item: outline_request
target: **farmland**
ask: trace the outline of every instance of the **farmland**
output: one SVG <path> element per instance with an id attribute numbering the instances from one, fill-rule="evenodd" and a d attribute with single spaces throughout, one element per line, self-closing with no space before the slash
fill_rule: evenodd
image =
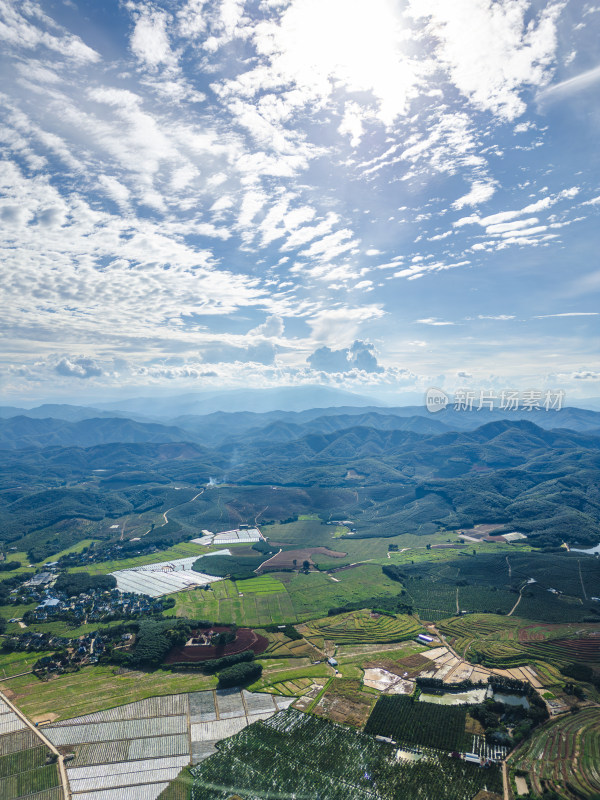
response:
<path id="1" fill-rule="evenodd" d="M 55 746 L 72 755 L 67 764 L 67 775 L 71 791 L 75 797 L 101 791 L 108 793 L 108 797 L 122 796 L 136 800 L 155 800 L 188 763 L 198 763 L 214 753 L 217 742 L 236 733 L 257 720 L 267 719 L 288 706 L 291 700 L 235 689 L 177 694 L 151 698 L 53 723 L 44 727 L 44 734 Z M 16 778 L 22 781 L 34 768 L 38 768 L 37 786 L 42 787 L 44 778 L 41 758 L 46 754 L 28 753 L 0 755 L 0 782 L 3 767 L 20 770 Z M 15 784 L 9 791 L 18 791 L 21 784 Z M 10 798 L 18 794 L 1 794 Z"/>
<path id="2" fill-rule="evenodd" d="M 498 770 L 494 767 L 487 770 L 438 754 L 417 762 L 396 761 L 394 747 L 366 735 L 291 709 L 262 722 L 258 722 L 218 745 L 218 753 L 190 771 L 194 779 L 191 796 L 193 800 L 226 800 L 235 792 L 246 798 L 294 796 L 338 800 L 413 800 L 417 796 L 423 800 L 469 800 L 486 786 L 497 789 L 501 784 Z"/>
<path id="3" fill-rule="evenodd" d="M 600 663 L 600 623 L 579 623 L 545 624 L 520 618 L 481 614 L 446 619 L 439 623 L 440 630 L 451 639 L 452 646 L 466 657 L 475 658 L 490 666 L 504 667 L 517 666 L 534 661 L 540 661 L 560 666 L 575 661 L 592 665 Z"/>
<path id="4" fill-rule="evenodd" d="M 513 549 L 510 554 L 496 549 L 492 552 L 474 548 L 473 552 L 451 551 L 455 555 L 442 563 L 429 559 L 413 563 L 397 562 L 402 573 L 402 583 L 414 607 L 423 619 L 439 620 L 462 611 L 505 614 L 550 623 L 579 622 L 594 614 L 597 610 L 584 587 L 597 585 L 600 580 L 600 568 L 596 559 L 581 559 L 567 553 L 548 554 L 524 552 L 522 547 Z"/>
<path id="5" fill-rule="evenodd" d="M 411 617 L 404 615 L 391 616 L 374 613 L 366 610 L 337 615 L 307 623 L 305 627 L 307 638 L 318 637 L 329 639 L 338 644 L 369 643 L 382 643 L 403 641 L 414 637 L 423 630 L 422 626 Z"/>
<path id="6" fill-rule="evenodd" d="M 43 682 L 33 675 L 25 675 L 4 681 L 3 690 L 9 689 L 13 694 L 9 696 L 23 712 L 35 721 L 42 720 L 63 719 L 113 707 L 123 703 L 166 694 L 207 689 L 216 685 L 215 677 L 198 674 L 173 673 L 161 670 L 146 673 L 119 669 L 109 666 L 100 665 L 93 667 L 86 667 L 77 672 L 64 674 Z"/>
<path id="7" fill-rule="evenodd" d="M 311 709 L 312 713 L 335 722 L 359 728 L 363 727 L 377 699 L 377 693 L 365 689 L 360 680 L 344 678 L 331 679 L 315 705 Z"/>
<path id="8" fill-rule="evenodd" d="M 365 727 L 365 732 L 391 738 L 405 745 L 435 748 L 441 750 L 471 752 L 472 736 L 466 733 L 465 727 L 467 712 L 464 706 L 444 706 L 431 703 L 414 701 L 411 697 L 400 695 L 383 696 L 379 699 Z"/>
<path id="9" fill-rule="evenodd" d="M 293 623 L 323 617 L 332 607 L 369 599 L 374 596 L 396 596 L 399 592 L 399 584 L 382 574 L 380 566 L 373 564 L 362 564 L 357 567 L 341 571 L 332 576 L 320 572 L 300 573 L 274 573 L 236 582 L 226 580 L 213 583 L 208 591 L 198 590 L 174 595 L 176 615 L 192 618 L 202 618 L 220 622 L 259 627 L 271 624 Z"/>
<path id="10" fill-rule="evenodd" d="M 35 733 L 23 723 L 22 719 L 11 710 L 4 700 L 0 698 L 0 797 L 7 799 L 25 797 L 38 793 L 46 793 L 39 796 L 45 800 L 62 800 L 58 769 L 54 755 Z"/>
<path id="11" fill-rule="evenodd" d="M 574 715 L 569 715 L 544 726 L 533 739 L 525 743 L 511 760 L 511 771 L 513 779 L 518 774 L 525 775 L 529 789 L 539 795 L 545 790 L 555 791 L 563 800 L 596 800 L 600 794 L 600 776 L 597 769 L 600 759 L 600 708 L 587 708 Z"/>

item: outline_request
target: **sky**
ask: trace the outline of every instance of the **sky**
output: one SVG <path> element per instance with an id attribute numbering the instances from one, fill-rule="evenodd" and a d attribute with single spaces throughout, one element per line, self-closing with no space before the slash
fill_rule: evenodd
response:
<path id="1" fill-rule="evenodd" d="M 561 389 L 569 400 L 600 396 L 600 156 L 600 3 L 574 0 L 165 0 L 155 2 L 0 0 L 0 232 L 1 240 L 0 399 L 3 403 L 74 402 L 142 394 L 319 383 L 393 401 L 428 388 Z"/>

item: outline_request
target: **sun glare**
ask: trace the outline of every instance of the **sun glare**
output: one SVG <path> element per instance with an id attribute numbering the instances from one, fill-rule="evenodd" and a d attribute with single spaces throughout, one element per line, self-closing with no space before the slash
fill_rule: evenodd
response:
<path id="1" fill-rule="evenodd" d="M 408 99 L 414 95 L 416 82 L 415 69 L 402 48 L 407 37 L 397 5 L 389 0 L 330 0 L 304 0 L 293 4 L 284 14 L 273 43 L 278 54 L 274 59 L 277 67 L 282 73 L 303 86 L 321 85 L 325 93 L 327 83 L 334 86 L 344 86 L 351 91 L 370 91 L 378 101 L 377 115 L 388 125 L 397 115 L 405 113 Z"/>

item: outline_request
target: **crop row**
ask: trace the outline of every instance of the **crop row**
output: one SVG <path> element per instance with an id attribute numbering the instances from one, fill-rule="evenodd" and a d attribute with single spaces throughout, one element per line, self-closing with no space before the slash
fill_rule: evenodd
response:
<path id="1" fill-rule="evenodd" d="M 24 795 L 33 794 L 58 785 L 59 781 L 58 771 L 56 765 L 53 764 L 22 772 L 0 779 L 0 797 L 5 798 L 17 798 Z"/>
<path id="2" fill-rule="evenodd" d="M 176 734 L 176 735 L 117 741 L 83 745 L 77 748 L 76 760 L 72 764 L 77 767 L 86 765 L 107 763 L 131 760 L 183 755 L 189 753 L 189 739 L 187 734 Z"/>
<path id="3" fill-rule="evenodd" d="M 136 786 L 127 786 L 126 792 L 120 787 L 89 792 L 75 795 L 76 800 L 125 800 L 154 800 L 160 796 L 162 792 L 169 788 L 168 778 L 159 783 L 143 784 Z M 30 800 L 38 800 L 37 797 Z"/>
<path id="4" fill-rule="evenodd" d="M 355 612 L 348 614 L 343 614 L 309 624 L 309 629 L 313 634 L 320 635 L 340 643 L 373 642 L 382 642 L 397 641 L 414 637 L 423 629 L 412 617 L 406 616 L 400 617 L 374 616 L 367 612 Z"/>
<path id="5" fill-rule="evenodd" d="M 39 739 L 33 731 L 28 728 L 12 733 L 0 736 L 0 756 L 32 748 L 39 744 Z"/>
<path id="6" fill-rule="evenodd" d="M 405 744 L 428 747 L 449 751 L 468 751 L 471 744 L 471 736 L 465 732 L 466 717 L 467 711 L 465 707 L 453 706 L 422 702 L 416 702 L 410 697 L 399 695 L 384 695 L 379 698 L 365 726 L 365 732 L 388 737 Z"/>
<path id="7" fill-rule="evenodd" d="M 14 774 L 31 770 L 44 765 L 46 760 L 47 752 L 45 746 L 40 746 L 30 749 L 24 750 L 0 757 L 0 779 Z M 40 740 L 38 739 L 38 745 Z"/>
<path id="8" fill-rule="evenodd" d="M 597 798 L 600 794 L 600 774 L 598 767 L 600 760 L 600 709 L 590 708 L 581 711 L 576 715 L 561 719 L 540 731 L 536 737 L 525 746 L 514 763 L 515 768 L 528 770 L 534 790 L 541 794 L 545 787 L 552 788 L 568 800 L 572 798 Z"/>
<path id="9" fill-rule="evenodd" d="M 101 722 L 113 722 L 132 719 L 138 719 L 180 715 L 187 714 L 189 709 L 189 695 L 185 694 L 154 697 L 119 706 L 108 710 L 94 713 L 54 723 L 52 727 L 65 727 L 80 724 L 85 724 Z"/>
<path id="10" fill-rule="evenodd" d="M 120 722 L 81 724 L 70 726 L 53 727 L 49 726 L 45 728 L 45 733 L 52 743 L 58 746 L 82 743 L 90 743 L 123 739 L 134 739 L 173 734 L 185 733 L 187 729 L 187 718 L 183 716 L 174 716 L 151 719 L 128 720 Z"/>
<path id="11" fill-rule="evenodd" d="M 257 723 L 218 745 L 219 752 L 191 770 L 193 777 L 192 800 L 225 800 L 235 793 L 252 800 L 263 797 L 318 797 L 322 800 L 374 800 L 438 800 L 441 796 L 447 800 L 469 800 L 486 786 L 494 791 L 502 788 L 498 768 L 486 770 L 442 755 L 431 754 L 418 763 L 398 762 L 394 756 L 396 749 L 365 734 L 289 709 L 262 723 Z"/>

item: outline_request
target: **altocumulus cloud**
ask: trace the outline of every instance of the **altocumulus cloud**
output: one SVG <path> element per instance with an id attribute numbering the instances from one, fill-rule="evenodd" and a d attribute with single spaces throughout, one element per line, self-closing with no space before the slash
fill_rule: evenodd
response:
<path id="1" fill-rule="evenodd" d="M 326 346 L 316 349 L 306 360 L 313 369 L 331 373 L 345 373 L 356 369 L 371 373 L 381 373 L 385 370 L 378 363 L 373 344 L 356 339 L 349 348 L 334 350 Z"/>

